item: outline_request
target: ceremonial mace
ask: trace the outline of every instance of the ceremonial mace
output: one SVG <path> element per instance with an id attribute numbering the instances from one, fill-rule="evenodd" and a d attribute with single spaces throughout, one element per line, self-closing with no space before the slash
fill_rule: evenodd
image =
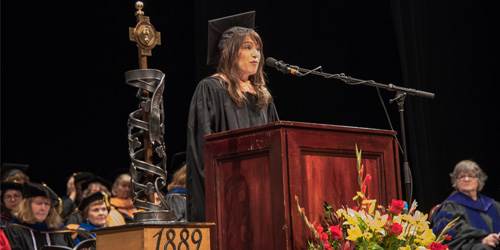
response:
<path id="1" fill-rule="evenodd" d="M 137 43 L 139 59 L 139 69 L 125 72 L 125 80 L 127 84 L 138 88 L 137 97 L 139 101 L 139 109 L 129 114 L 128 123 L 128 136 L 129 152 L 131 160 L 130 172 L 132 177 L 131 181 L 133 202 L 139 211 L 134 214 L 134 222 L 140 222 L 177 221 L 175 213 L 171 210 L 160 192 L 166 185 L 167 176 L 166 165 L 167 156 L 165 152 L 164 133 L 164 120 L 163 97 L 165 74 L 158 69 L 148 69 L 147 62 L 147 57 L 152 55 L 151 50 L 157 45 L 161 44 L 161 35 L 150 22 L 149 17 L 144 15 L 142 2 L 139 1 L 135 3 L 137 24 L 134 28 L 129 28 L 129 39 Z M 162 203 L 156 205 L 154 196 L 155 192 Z"/>

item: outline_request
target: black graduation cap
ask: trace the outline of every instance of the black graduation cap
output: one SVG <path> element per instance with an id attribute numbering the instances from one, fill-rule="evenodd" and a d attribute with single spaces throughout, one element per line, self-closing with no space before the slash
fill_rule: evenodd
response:
<path id="1" fill-rule="evenodd" d="M 66 184 L 72 176 L 73 178 L 74 176 L 74 183 L 75 185 L 80 184 L 82 189 L 82 190 L 86 189 L 87 185 L 88 184 L 94 179 L 96 178 L 94 174 L 90 172 L 83 171 L 81 172 L 75 172 L 71 175 L 66 178 Z"/>
<path id="2" fill-rule="evenodd" d="M 186 151 L 182 151 L 182 152 L 175 153 L 172 157 L 172 159 L 169 168 L 168 167 L 167 183 L 169 183 L 172 181 L 174 173 L 183 166 L 186 162 Z"/>
<path id="3" fill-rule="evenodd" d="M 43 196 L 53 200 L 58 200 L 59 196 L 51 189 L 47 186 L 48 185 L 38 183 L 30 182 L 24 182 L 23 185 L 23 198 L 26 198 L 39 196 Z"/>
<path id="4" fill-rule="evenodd" d="M 185 164 L 186 160 L 186 151 L 182 151 L 182 152 L 177 153 L 172 156 L 172 160 L 170 165 L 170 169 L 175 171 L 176 170 L 180 168 Z"/>
<path id="5" fill-rule="evenodd" d="M 23 184 L 16 182 L 6 181 L 2 181 L 0 184 L 0 190 L 2 201 L 3 201 L 4 194 L 6 193 L 6 190 L 17 190 L 22 192 L 23 186 Z"/>
<path id="6" fill-rule="evenodd" d="M 8 190 L 17 190 L 22 191 L 23 189 L 23 185 L 22 183 L 7 181 L 2 181 L 0 184 L 0 189 L 1 191 L 2 189 L 2 194 L 6 193 L 4 192 L 3 191 Z"/>
<path id="7" fill-rule="evenodd" d="M 75 172 L 73 173 L 65 179 L 65 182 L 68 182 L 71 177 L 74 177 L 74 182 L 75 184 L 79 182 L 84 182 L 93 178 L 95 178 L 94 177 L 93 173 L 83 171 L 85 172 Z"/>
<path id="8" fill-rule="evenodd" d="M 3 180 L 9 177 L 13 176 L 18 173 L 26 173 L 26 172 L 29 167 L 30 166 L 26 164 L 12 163 L 3 163 L 1 167 L 1 172 L 2 176 L 1 179 Z"/>
<path id="9" fill-rule="evenodd" d="M 94 177 L 86 182 L 86 184 L 89 184 L 94 182 L 98 182 L 102 184 L 108 188 L 109 189 L 111 189 L 112 183 L 108 180 L 103 178 L 103 177 L 94 174 Z"/>
<path id="10" fill-rule="evenodd" d="M 84 182 L 88 182 L 88 181 L 93 179 L 94 178 L 94 174 L 90 172 L 76 172 L 78 173 L 73 173 L 74 180 L 75 184 L 78 183 Z"/>
<path id="11" fill-rule="evenodd" d="M 208 40 L 207 61 L 207 65 L 216 64 L 221 50 L 223 43 L 233 32 L 227 32 L 230 28 L 235 27 L 239 27 L 251 29 L 255 28 L 255 19 L 256 11 L 251 11 L 247 12 L 234 15 L 211 20 L 209 20 L 208 25 Z"/>
<path id="12" fill-rule="evenodd" d="M 49 187 L 44 183 L 24 182 L 23 185 L 23 199 L 33 197 L 39 196 L 43 196 L 48 198 L 52 200 L 52 206 L 56 208 L 57 212 L 60 214 L 62 211 L 62 201 L 58 195 Z"/>
<path id="13" fill-rule="evenodd" d="M 78 210 L 83 212 L 86 207 L 91 203 L 98 200 L 103 200 L 108 208 L 110 207 L 109 201 L 109 197 L 106 193 L 102 192 L 97 192 L 83 199 L 79 206 L 78 205 Z"/>

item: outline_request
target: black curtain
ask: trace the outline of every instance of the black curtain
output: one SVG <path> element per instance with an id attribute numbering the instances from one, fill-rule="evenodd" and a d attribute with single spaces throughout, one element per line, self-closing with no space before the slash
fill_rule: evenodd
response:
<path id="1" fill-rule="evenodd" d="M 497 93 L 496 76 L 500 68 L 498 62 L 498 18 L 499 8 L 485 2 L 446 1 L 392 0 L 392 9 L 403 75 L 403 82 L 406 87 L 429 91 L 436 94 L 435 99 L 431 100 L 414 97 L 407 98 L 406 106 L 406 115 L 409 160 L 413 175 L 414 189 L 414 196 L 419 202 L 420 206 L 429 209 L 443 200 L 453 191 L 448 173 L 451 173 L 455 164 L 464 159 L 476 160 L 489 177 L 483 193 L 500 200 L 500 186 L 496 180 L 500 173 L 495 157 L 496 153 L 496 141 L 499 137 L 497 116 L 499 105 L 496 100 Z"/>

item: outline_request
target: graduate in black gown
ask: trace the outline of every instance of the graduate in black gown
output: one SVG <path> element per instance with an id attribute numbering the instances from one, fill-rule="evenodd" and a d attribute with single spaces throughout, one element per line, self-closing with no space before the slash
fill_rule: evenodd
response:
<path id="1" fill-rule="evenodd" d="M 192 222 L 206 222 L 205 206 L 204 154 L 203 150 L 205 142 L 204 136 L 209 134 L 260 125 L 280 120 L 271 95 L 266 85 L 266 81 L 263 70 L 264 60 L 262 39 L 254 30 L 255 11 L 245 13 L 209 21 L 208 43 L 208 65 L 217 64 L 216 73 L 200 81 L 192 98 L 188 117 L 187 140 L 187 178 L 186 182 L 187 202 L 187 221 Z"/>
<path id="2" fill-rule="evenodd" d="M 77 230 L 78 234 L 75 240 L 75 243 L 79 243 L 82 241 L 89 239 L 96 239 L 96 234 L 92 230 L 109 226 L 107 220 L 110 209 L 109 197 L 106 193 L 102 192 L 95 192 L 95 193 L 83 199 L 81 203 L 78 208 L 82 212 L 83 220 L 80 224 Z M 92 249 L 96 249 L 95 241 L 91 248 Z"/>
<path id="3" fill-rule="evenodd" d="M 176 216 L 178 221 L 186 221 L 186 187 L 185 189 L 186 183 L 186 167 L 185 163 L 182 167 L 175 172 L 172 182 L 167 187 L 168 192 L 165 196 L 165 200 L 169 206 L 169 208 L 173 210 Z"/>
<path id="4" fill-rule="evenodd" d="M 8 225 L 13 220 L 12 211 L 19 205 L 23 198 L 22 193 L 22 184 L 17 182 L 11 181 L 2 181 L 0 185 L 2 186 L 0 190 L 1 194 L 1 198 L 0 205 L 1 203 L 0 227 L 2 229 Z"/>
<path id="5" fill-rule="evenodd" d="M 490 198 L 479 193 L 483 188 L 487 176 L 480 168 L 476 162 L 469 160 L 465 160 L 458 163 L 455 167 L 454 171 L 450 174 L 453 186 L 457 191 L 446 199 L 434 213 L 432 220 L 434 233 L 438 235 L 449 222 L 458 217 L 460 218 L 451 229 L 448 234 L 452 236 L 451 241 L 445 243 L 453 250 L 487 250 L 500 249 L 499 244 L 500 239 L 499 235 L 500 231 L 500 203 Z"/>
<path id="6" fill-rule="evenodd" d="M 73 247 L 75 243 L 71 236 L 73 232 L 69 230 L 63 225 L 61 217 L 55 207 L 59 198 L 50 188 L 43 184 L 28 182 L 23 183 L 23 200 L 19 205 L 17 209 L 13 212 L 14 218 L 11 224 L 5 228 L 5 233 L 13 250 L 31 250 L 40 249 L 44 246 L 58 245 L 61 246 Z"/>
<path id="7" fill-rule="evenodd" d="M 77 172 L 68 177 L 66 183 L 67 187 L 67 195 L 62 197 L 63 202 L 61 216 L 63 219 L 65 224 L 72 224 L 76 222 L 74 220 L 68 223 L 68 221 L 76 211 L 76 210 L 80 203 L 83 198 L 83 187 L 85 183 L 93 179 L 94 175 L 90 172 Z"/>

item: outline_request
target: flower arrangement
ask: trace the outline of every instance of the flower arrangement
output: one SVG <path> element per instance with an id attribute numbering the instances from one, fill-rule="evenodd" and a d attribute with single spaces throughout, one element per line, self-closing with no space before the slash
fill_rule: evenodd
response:
<path id="1" fill-rule="evenodd" d="M 364 174 L 364 167 L 361 163 L 361 151 L 356 147 L 358 182 L 361 190 L 353 198 L 358 204 L 356 208 L 343 207 L 335 211 L 333 207 L 326 202 L 324 206 L 325 217 L 323 223 L 316 224 L 316 222 L 310 223 L 305 214 L 304 209 L 300 207 L 297 195 L 295 198 L 298 211 L 313 235 L 313 241 L 309 241 L 309 250 L 333 250 L 375 249 L 402 250 L 427 249 L 436 250 L 448 250 L 447 245 L 441 243 L 445 240 L 450 240 L 451 236 L 446 235 L 456 219 L 450 222 L 437 238 L 430 228 L 427 219 L 428 215 L 422 213 L 416 209 L 418 203 L 414 201 L 409 209 L 405 209 L 405 202 L 393 199 L 389 209 L 376 204 L 376 200 L 370 199 L 366 194 L 366 188 L 371 179 L 370 174 Z"/>

